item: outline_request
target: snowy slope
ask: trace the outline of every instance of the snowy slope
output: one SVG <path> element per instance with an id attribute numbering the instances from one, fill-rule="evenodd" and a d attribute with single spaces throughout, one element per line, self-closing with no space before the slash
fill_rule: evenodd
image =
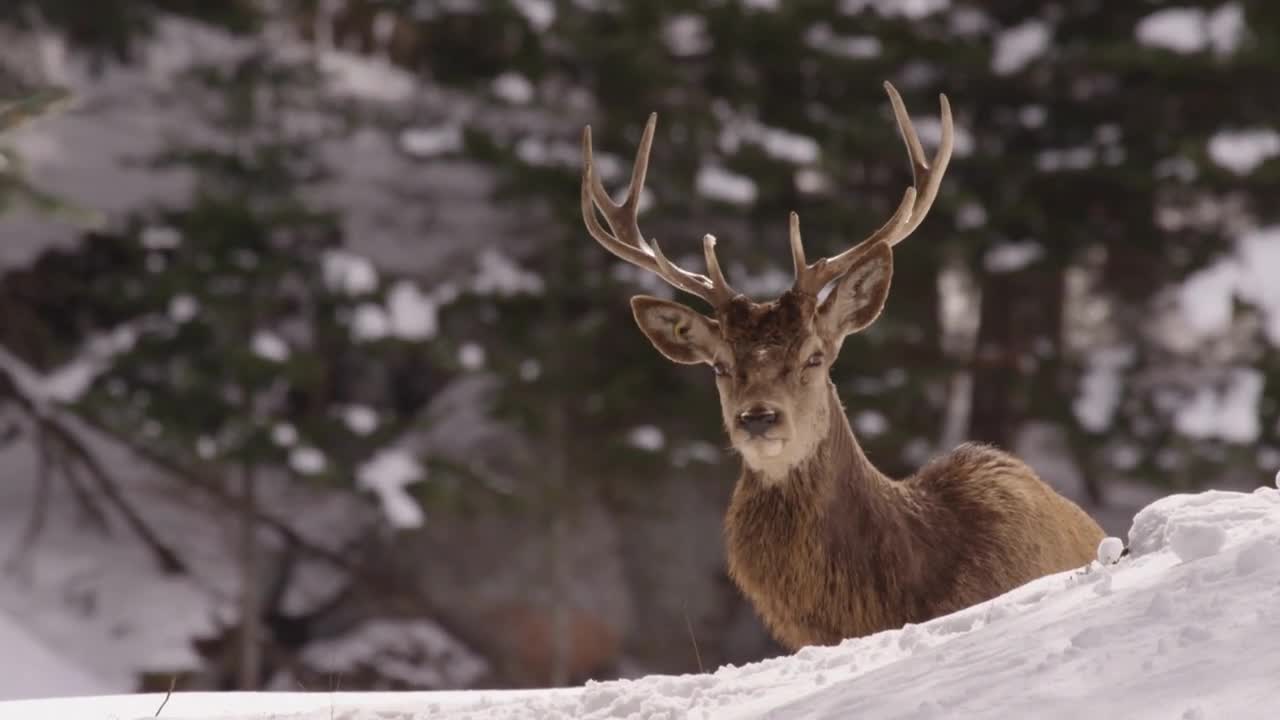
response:
<path id="1" fill-rule="evenodd" d="M 71 660 L 58 654 L 21 626 L 10 616 L 0 612 L 0 652 L 7 658 L 22 658 L 20 663 L 5 663 L 5 672 L 0 673 L 0 697 L 12 698 L 99 694 L 112 690 L 111 684 L 93 676 Z"/>
<path id="2" fill-rule="evenodd" d="M 1114 567 L 1064 573 L 1036 581 L 987 603 L 927 623 L 737 668 L 727 667 L 710 674 L 590 684 L 584 688 L 543 692 L 209 696 L 175 697 L 163 714 L 170 718 L 244 718 L 380 720 L 559 718 L 878 718 L 1255 718 L 1274 717 L 1280 704 L 1280 492 L 1267 488 L 1248 493 L 1214 491 L 1163 498 L 1138 513 L 1129 535 L 1130 556 Z M 0 718 L 149 718 L 161 700 L 156 695 L 0 705 Z"/>

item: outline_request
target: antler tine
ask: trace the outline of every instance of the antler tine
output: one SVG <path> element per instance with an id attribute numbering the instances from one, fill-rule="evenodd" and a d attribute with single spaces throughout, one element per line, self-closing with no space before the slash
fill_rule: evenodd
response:
<path id="1" fill-rule="evenodd" d="M 649 156 L 656 127 L 657 114 L 652 112 L 647 122 L 636 155 L 626 197 L 621 204 L 615 203 L 603 186 L 594 169 L 590 125 L 584 128 L 582 142 L 584 164 L 581 191 L 581 206 L 584 222 L 590 235 L 610 253 L 636 266 L 654 273 L 676 288 L 697 296 L 718 307 L 736 294 L 725 281 L 714 253 L 714 237 L 709 245 L 703 240 L 711 277 L 683 270 L 665 257 L 656 241 L 646 241 L 638 226 L 638 207 L 647 172 Z M 596 215 L 597 210 L 604 218 L 609 230 L 601 225 Z"/>
<path id="2" fill-rule="evenodd" d="M 717 304 L 725 302 L 732 298 L 737 294 L 729 285 L 722 271 L 715 251 L 716 239 L 712 234 L 705 234 L 703 240 L 704 254 Z"/>
<path id="3" fill-rule="evenodd" d="M 939 143 L 932 163 L 928 162 L 913 124 L 900 96 L 892 84 L 887 81 L 883 84 L 889 96 L 896 120 L 912 161 L 913 182 L 918 194 L 917 201 L 910 220 L 889 243 L 892 247 L 909 235 L 919 226 L 933 204 L 952 155 L 954 144 L 954 131 L 952 114 L 948 98 L 944 93 L 939 95 L 941 129 Z"/>
<path id="4" fill-rule="evenodd" d="M 789 216 L 789 240 L 795 275 L 798 280 L 801 277 L 807 268 L 807 264 L 800 231 L 799 218 L 798 213 L 792 211 Z"/>
<path id="5" fill-rule="evenodd" d="M 927 160 L 914 126 L 899 94 L 890 82 L 886 81 L 884 85 L 912 165 L 913 185 L 907 189 L 897 209 L 887 222 L 860 243 L 836 256 L 819 260 L 801 270 L 798 261 L 796 287 L 816 294 L 831 280 L 844 274 L 858 258 L 879 242 L 885 242 L 891 247 L 905 239 L 921 224 L 931 208 L 950 160 L 954 145 L 953 121 L 948 99 L 945 94 L 940 94 L 941 137 L 932 164 Z M 792 223 L 792 257 L 803 260 L 803 249 L 797 254 L 799 239 L 798 221 L 793 214 Z"/>

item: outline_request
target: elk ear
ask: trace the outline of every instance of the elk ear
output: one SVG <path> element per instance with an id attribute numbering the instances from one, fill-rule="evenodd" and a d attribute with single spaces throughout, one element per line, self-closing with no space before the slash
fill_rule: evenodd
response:
<path id="1" fill-rule="evenodd" d="M 718 322 L 681 304 L 653 297 L 640 295 L 631 299 L 632 310 L 636 321 L 642 331 L 660 353 L 674 362 L 688 364 L 711 361 L 716 345 L 720 342 Z"/>
<path id="2" fill-rule="evenodd" d="M 817 325 L 822 335 L 831 340 L 839 340 L 868 326 L 878 317 L 884 306 L 888 296 L 893 268 L 892 251 L 887 243 L 879 242 L 862 257 L 838 280 L 818 310 Z"/>

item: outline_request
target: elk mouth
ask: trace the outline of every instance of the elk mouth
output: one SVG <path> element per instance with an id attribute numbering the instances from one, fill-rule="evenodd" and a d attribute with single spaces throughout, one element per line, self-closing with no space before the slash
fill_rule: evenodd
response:
<path id="1" fill-rule="evenodd" d="M 745 435 L 739 439 L 739 446 L 744 453 L 767 459 L 771 459 L 779 457 L 785 449 L 788 439 L 784 437 L 771 437 L 767 435 Z"/>

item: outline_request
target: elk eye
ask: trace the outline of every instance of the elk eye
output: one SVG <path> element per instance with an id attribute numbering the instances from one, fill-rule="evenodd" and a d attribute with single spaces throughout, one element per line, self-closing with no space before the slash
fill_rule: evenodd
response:
<path id="1" fill-rule="evenodd" d="M 723 362 L 715 362 L 712 367 L 714 372 L 716 376 L 725 376 L 728 372 L 727 368 Z"/>
<path id="2" fill-rule="evenodd" d="M 820 352 L 814 352 L 807 360 L 805 364 L 806 368 L 816 367 L 822 365 L 824 355 Z"/>

